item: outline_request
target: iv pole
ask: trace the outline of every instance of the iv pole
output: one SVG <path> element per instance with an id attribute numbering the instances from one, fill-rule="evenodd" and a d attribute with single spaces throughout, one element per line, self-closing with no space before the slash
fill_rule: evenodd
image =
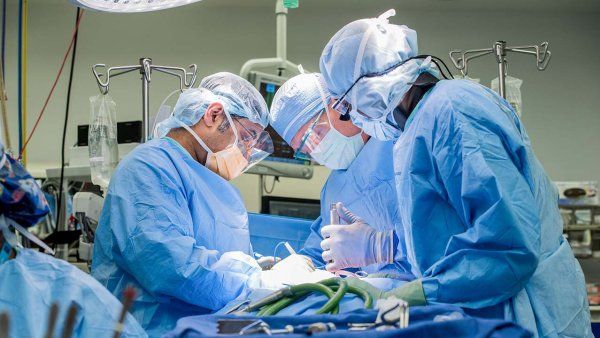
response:
<path id="1" fill-rule="evenodd" d="M 177 67 L 153 65 L 151 58 L 139 58 L 139 65 L 120 66 L 108 68 L 104 74 L 97 72 L 102 68 L 106 69 L 106 64 L 97 64 L 92 67 L 92 71 L 95 77 L 101 93 L 105 95 L 109 92 L 110 79 L 133 71 L 138 70 L 142 76 L 142 141 L 145 142 L 148 140 L 150 129 L 149 106 L 149 93 L 152 71 L 156 71 L 175 76 L 180 78 L 180 91 L 189 88 L 195 84 L 197 68 L 196 64 L 192 64 L 188 67 L 189 71 L 181 67 Z M 102 81 L 103 76 L 106 80 Z"/>
<path id="2" fill-rule="evenodd" d="M 543 42 L 539 45 L 508 47 L 506 41 L 495 41 L 492 48 L 482 49 L 478 49 L 462 51 L 458 50 L 451 51 L 449 55 L 455 67 L 460 70 L 463 76 L 468 75 L 468 64 L 470 60 L 478 58 L 493 53 L 498 64 L 500 95 L 506 99 L 505 82 L 507 74 L 507 62 L 506 57 L 508 52 L 534 55 L 536 58 L 536 63 L 538 71 L 544 71 L 549 63 L 551 57 L 551 53 L 548 49 L 548 42 Z"/>

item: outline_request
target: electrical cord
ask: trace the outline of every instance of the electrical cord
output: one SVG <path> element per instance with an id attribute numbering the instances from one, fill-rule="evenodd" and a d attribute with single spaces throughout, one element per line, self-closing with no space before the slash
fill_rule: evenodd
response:
<path id="1" fill-rule="evenodd" d="M 70 101 L 76 55 L 78 36 L 78 28 L 80 20 L 83 11 L 78 7 L 76 13 L 76 26 L 72 41 L 73 51 L 71 56 L 71 60 L 69 78 L 66 101 L 65 114 L 63 128 L 61 148 L 61 166 L 58 193 L 56 215 L 56 224 L 58 224 L 62 202 L 64 178 L 65 160 L 65 152 L 66 134 L 67 130 L 70 106 Z M 58 225 L 55 229 L 57 232 Z"/>
<path id="2" fill-rule="evenodd" d="M 80 22 L 83 15 L 84 11 L 79 9 L 77 10 L 81 13 L 78 15 L 76 23 L 69 46 L 64 56 L 60 66 L 59 70 L 48 95 L 45 100 L 41 110 L 39 114 L 33 127 L 31 132 L 20 150 L 19 159 L 21 159 L 24 151 L 35 132 L 38 126 L 40 121 L 44 114 L 49 101 L 53 94 L 61 75 L 65 65 L 67 58 L 70 53 L 75 41 L 77 34 Z"/>
<path id="3" fill-rule="evenodd" d="M 267 189 L 266 183 L 266 179 L 263 179 L 263 190 L 268 194 L 274 193 L 273 192 L 277 181 L 278 183 L 279 181 L 279 176 L 274 176 L 273 181 L 273 182 L 270 189 Z"/>
<path id="4" fill-rule="evenodd" d="M 2 5 L 3 10 L 2 13 L 2 25 L 1 46 L 1 50 L 0 55 L 2 68 L 4 71 L 5 67 L 5 55 L 6 27 L 6 0 L 3 0 Z M 3 73 L 3 79 L 1 80 L 5 81 L 5 76 Z"/>

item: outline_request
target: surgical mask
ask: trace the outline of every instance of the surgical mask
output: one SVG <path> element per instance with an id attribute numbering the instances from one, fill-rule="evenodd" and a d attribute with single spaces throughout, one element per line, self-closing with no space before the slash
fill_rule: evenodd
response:
<path id="1" fill-rule="evenodd" d="M 238 134 L 232 119 L 225 111 L 225 115 L 230 124 L 230 125 L 234 132 L 235 140 L 233 144 L 222 150 L 214 153 L 191 128 L 182 122 L 178 121 L 181 127 L 185 129 L 195 138 L 202 148 L 208 152 L 205 165 L 207 168 L 227 180 L 231 180 L 241 175 L 248 165 L 248 161 L 241 151 L 238 145 Z"/>
<path id="2" fill-rule="evenodd" d="M 323 107 L 323 111 L 327 116 L 329 125 L 329 129 L 314 149 L 310 150 L 310 157 L 319 163 L 333 170 L 347 169 L 364 146 L 364 142 L 360 133 L 350 137 L 344 135 L 337 131 L 331 122 L 326 95 L 318 80 L 314 76 L 315 85 L 318 89 L 320 94 Z M 315 123 L 320 119 L 320 113 L 311 127 L 311 129 L 315 127 Z M 301 150 L 302 144 L 299 148 Z"/>
<path id="3" fill-rule="evenodd" d="M 342 134 L 333 128 L 331 129 L 312 152 L 309 155 L 320 164 L 325 166 L 333 170 L 347 169 L 364 146 L 364 142 L 360 133 L 352 137 L 348 137 Z"/>

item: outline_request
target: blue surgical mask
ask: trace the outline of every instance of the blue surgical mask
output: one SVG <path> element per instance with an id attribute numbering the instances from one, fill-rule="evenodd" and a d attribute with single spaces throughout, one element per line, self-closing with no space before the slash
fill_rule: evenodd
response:
<path id="1" fill-rule="evenodd" d="M 320 164 L 325 166 L 333 170 L 347 169 L 364 146 L 364 142 L 360 133 L 354 136 L 348 137 L 331 127 L 331 128 L 317 146 L 310 154 L 311 157 Z"/>

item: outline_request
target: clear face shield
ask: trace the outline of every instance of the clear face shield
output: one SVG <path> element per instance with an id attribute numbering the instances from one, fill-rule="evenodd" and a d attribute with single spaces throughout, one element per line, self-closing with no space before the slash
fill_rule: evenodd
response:
<path id="1" fill-rule="evenodd" d="M 246 118 L 239 117 L 234 115 L 231 118 L 230 122 L 236 137 L 235 143 L 248 163 L 242 172 L 244 172 L 273 153 L 274 149 L 272 140 L 269 134 L 263 129 L 261 125 L 252 122 Z"/>
<path id="2" fill-rule="evenodd" d="M 295 149 L 294 157 L 299 160 L 312 161 L 310 154 L 318 146 L 321 141 L 329 131 L 331 127 L 328 121 L 321 121 L 321 117 L 326 110 L 324 109 L 319 113 L 317 114 L 310 126 L 305 132 L 298 145 L 291 145 Z"/>

